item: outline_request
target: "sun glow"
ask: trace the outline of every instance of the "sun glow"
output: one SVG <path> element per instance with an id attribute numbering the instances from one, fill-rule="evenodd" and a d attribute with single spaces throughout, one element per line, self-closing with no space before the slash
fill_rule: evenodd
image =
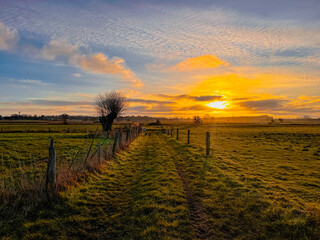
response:
<path id="1" fill-rule="evenodd" d="M 216 102 L 211 102 L 206 105 L 212 108 L 221 109 L 225 109 L 227 107 L 228 103 L 227 101 L 214 101 Z"/>

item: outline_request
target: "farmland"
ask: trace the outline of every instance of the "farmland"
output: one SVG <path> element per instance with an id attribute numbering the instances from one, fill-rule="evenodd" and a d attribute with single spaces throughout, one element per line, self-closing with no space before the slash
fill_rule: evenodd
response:
<path id="1" fill-rule="evenodd" d="M 187 125 L 178 123 L 174 125 L 168 125 L 147 127 L 147 133 L 139 137 L 126 151 L 122 152 L 113 160 L 105 163 L 101 170 L 88 176 L 86 181 L 60 194 L 60 198 L 50 206 L 40 207 L 30 216 L 15 222 L 19 227 L 12 228 L 2 222 L 1 225 L 7 227 L 0 233 L 13 239 L 96 239 L 100 238 L 105 239 L 320 239 L 320 144 L 320 125 L 255 125 L 243 124 Z M 30 149 L 34 149 L 33 159 L 39 159 L 43 156 L 43 168 L 47 154 L 48 140 L 52 137 L 56 138 L 61 149 L 61 155 L 68 159 L 68 152 L 72 148 L 86 144 L 86 133 L 46 133 L 46 137 L 41 140 L 37 140 L 38 133 L 19 133 L 5 133 L 1 135 L 1 151 L 20 146 L 22 150 L 14 155 L 10 155 L 11 150 L 5 154 L 4 161 L 17 166 L 22 162 L 34 161 L 25 153 L 30 153 Z M 211 132 L 211 156 L 205 156 L 205 132 Z M 191 131 L 190 144 L 187 144 L 187 129 Z M 38 150 L 44 148 L 43 155 L 34 156 Z M 173 137 L 165 133 L 173 127 Z M 179 140 L 176 139 L 176 128 L 179 128 Z M 23 134 L 31 138 L 23 142 Z M 20 137 L 23 143 L 14 144 Z M 56 134 L 66 137 L 60 139 Z M 96 126 L 89 126 L 94 131 Z"/>
<path id="2" fill-rule="evenodd" d="M 78 155 L 83 155 L 90 143 L 96 129 L 99 128 L 99 125 L 53 125 L 29 123 L 29 124 L 5 124 L 0 124 L 1 133 L 0 134 L 0 175 L 2 180 L 6 180 L 6 183 L 14 184 L 15 178 L 23 174 L 36 180 L 43 175 L 46 169 L 48 154 L 48 150 L 50 139 L 55 139 L 55 144 L 57 151 L 57 168 L 66 164 L 70 164 L 70 161 L 74 160 L 75 155 L 79 151 Z"/>

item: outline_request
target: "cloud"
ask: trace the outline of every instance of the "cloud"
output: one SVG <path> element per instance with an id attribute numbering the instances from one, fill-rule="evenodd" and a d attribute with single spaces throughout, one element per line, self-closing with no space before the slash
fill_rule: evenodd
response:
<path id="1" fill-rule="evenodd" d="M 265 100 L 247 101 L 245 101 L 238 104 L 248 109 L 256 111 L 260 111 L 271 110 L 269 111 L 277 110 L 283 107 L 283 105 L 286 101 L 287 100 L 279 99 L 269 99 Z"/>
<path id="2" fill-rule="evenodd" d="M 120 75 L 123 79 L 132 83 L 136 86 L 139 87 L 143 86 L 142 81 L 136 77 L 134 73 L 129 69 L 124 66 L 124 61 L 123 59 L 118 57 L 114 57 L 110 59 L 102 53 L 98 53 L 98 54 L 86 56 L 81 56 L 80 65 L 82 69 L 90 72 L 103 74 L 107 73 L 108 74 L 116 74 Z"/>
<path id="3" fill-rule="evenodd" d="M 142 103 L 149 103 L 153 104 L 151 103 L 160 104 L 171 104 L 175 102 L 169 101 L 160 101 L 156 100 L 140 99 L 136 99 L 131 98 L 127 99 L 128 102 L 137 103 L 135 102 Z"/>
<path id="4" fill-rule="evenodd" d="M 48 83 L 44 82 L 40 80 L 26 79 L 20 79 L 18 80 L 14 80 L 17 82 L 25 84 L 41 85 L 42 86 L 51 85 Z"/>
<path id="5" fill-rule="evenodd" d="M 79 73 L 74 73 L 73 76 L 77 77 L 81 77 L 82 75 Z"/>
<path id="6" fill-rule="evenodd" d="M 23 0 L 16 0 L 14 4 L 10 4 L 10 11 L 0 11 L 0 19 L 23 31 L 25 37 L 37 40 L 45 41 L 49 39 L 63 36 L 66 40 L 74 44 L 78 43 L 92 47 L 103 47 L 128 50 L 139 56 L 144 55 L 153 58 L 175 61 L 187 58 L 191 56 L 200 56 L 213 53 L 229 62 L 241 65 L 257 64 L 273 64 L 278 67 L 277 58 L 269 56 L 276 51 L 300 47 L 315 47 L 319 49 L 319 38 L 318 21 L 307 20 L 311 11 L 315 14 L 317 7 L 309 8 L 318 1 L 303 1 L 299 5 L 309 5 L 308 10 L 300 11 L 295 7 L 298 1 L 293 4 L 280 4 L 274 0 L 272 6 L 279 5 L 276 9 L 270 7 L 269 1 L 259 1 L 255 4 L 245 4 L 234 1 L 201 1 L 205 7 L 199 9 L 190 7 L 183 1 L 179 4 L 171 4 L 167 1 L 159 6 L 158 4 L 148 3 L 147 11 L 142 11 L 147 3 L 142 2 L 133 4 L 137 12 L 132 13 L 132 4 L 119 4 L 108 1 L 93 2 L 85 6 L 68 1 L 60 5 L 52 1 L 42 5 L 38 4 L 25 4 Z M 303 16 L 304 21 L 300 21 L 296 18 L 288 19 L 287 10 L 283 16 L 283 9 L 290 7 Z M 245 8 L 250 9 L 257 5 L 262 6 L 259 8 L 255 7 L 253 12 L 258 12 L 259 14 L 247 14 L 247 11 L 237 11 Z M 282 17 L 272 18 L 270 13 L 266 18 L 266 8 Z M 19 17 L 14 17 L 13 12 L 19 13 Z M 200 6 L 199 1 L 191 6 Z M 236 9 L 227 9 L 236 4 Z M 24 8 L 19 7 L 24 4 Z"/>
<path id="7" fill-rule="evenodd" d="M 31 103 L 36 105 L 51 106 L 71 106 L 88 105 L 93 105 L 95 104 L 91 101 L 72 101 L 54 100 L 48 100 L 36 99 L 38 100 L 34 100 L 28 101 Z"/>
<path id="8" fill-rule="evenodd" d="M 15 48 L 18 42 L 19 38 L 17 30 L 13 28 L 8 27 L 1 22 L 0 23 L 0 50 L 11 50 Z"/>
<path id="9" fill-rule="evenodd" d="M 124 81 L 132 83 L 134 86 L 139 87 L 143 86 L 142 81 L 136 77 L 135 73 L 125 65 L 125 61 L 121 58 L 117 57 L 110 58 L 102 53 L 92 54 L 83 54 L 80 49 L 79 46 L 70 44 L 68 42 L 61 40 L 52 40 L 47 44 L 42 47 L 44 48 L 37 48 L 33 46 L 29 45 L 24 47 L 24 51 L 30 56 L 36 58 L 43 59 L 51 61 L 57 60 L 66 61 L 70 64 L 83 70 L 91 73 L 100 74 L 106 74 L 117 75 L 121 77 Z M 81 75 L 76 72 L 73 76 L 80 77 Z"/>
<path id="10" fill-rule="evenodd" d="M 213 109 L 205 105 L 196 104 L 198 105 L 194 105 L 185 107 L 178 109 L 181 111 L 209 111 L 211 112 L 212 110 Z M 216 108 L 215 110 L 217 110 Z"/>
<path id="11" fill-rule="evenodd" d="M 43 59 L 50 60 L 54 60 L 59 57 L 65 57 L 71 60 L 72 60 L 73 57 L 78 55 L 79 53 L 79 51 L 78 46 L 69 44 L 68 42 L 64 41 L 53 40 L 51 41 L 41 49 L 40 53 L 41 53 Z"/>
<path id="12" fill-rule="evenodd" d="M 220 66 L 227 66 L 230 64 L 226 62 L 213 55 L 204 55 L 202 56 L 195 57 L 191 58 L 188 58 L 180 62 L 170 69 L 173 71 L 177 71 L 180 72 L 196 70 L 207 69 L 216 68 Z"/>
<path id="13" fill-rule="evenodd" d="M 317 49 L 315 48 L 311 48 L 302 47 L 298 48 L 293 48 L 289 49 L 281 50 L 276 51 L 274 55 L 277 56 L 289 58 L 291 57 L 298 58 L 304 58 L 308 56 L 311 56 L 316 55 L 317 51 Z"/>
<path id="14" fill-rule="evenodd" d="M 151 106 L 153 105 L 147 106 L 139 105 L 130 107 L 128 110 L 129 112 L 138 111 L 135 113 L 142 114 L 158 113 L 165 114 L 173 111 L 173 107 L 172 106 L 164 105 L 160 104 L 160 105 Z"/>
<path id="15" fill-rule="evenodd" d="M 155 95 L 163 98 L 174 99 L 176 100 L 181 99 L 191 99 L 197 101 L 213 101 L 222 100 L 224 97 L 221 95 L 210 95 L 194 96 L 186 94 L 178 95 L 174 95 L 160 94 Z"/>

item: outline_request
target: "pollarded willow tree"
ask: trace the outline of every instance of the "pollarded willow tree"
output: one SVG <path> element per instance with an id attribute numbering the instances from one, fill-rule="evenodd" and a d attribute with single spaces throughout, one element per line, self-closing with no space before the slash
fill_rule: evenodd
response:
<path id="1" fill-rule="evenodd" d="M 96 108 L 99 114 L 99 120 L 102 125 L 103 129 L 103 131 L 107 132 L 112 130 L 112 125 L 115 119 L 122 113 L 123 113 L 127 106 L 127 102 L 126 98 L 122 93 L 115 91 L 107 92 L 109 91 L 106 92 L 98 95 L 95 101 Z"/>

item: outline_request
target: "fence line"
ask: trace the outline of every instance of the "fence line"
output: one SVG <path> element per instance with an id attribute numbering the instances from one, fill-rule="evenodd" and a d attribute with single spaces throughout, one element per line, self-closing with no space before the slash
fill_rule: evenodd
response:
<path id="1" fill-rule="evenodd" d="M 182 128 L 184 129 L 178 128 L 174 129 L 174 128 L 170 126 L 167 128 L 167 132 L 170 132 L 171 129 L 171 138 L 173 137 L 172 134 L 173 129 L 177 132 L 177 136 L 176 140 L 184 141 L 188 144 L 190 144 L 192 140 L 192 136 L 196 136 L 198 139 L 200 135 L 202 140 L 203 138 L 203 144 L 206 155 L 208 155 L 213 154 L 214 149 L 220 149 L 224 151 L 228 151 L 228 154 L 235 158 L 240 158 L 237 154 L 237 156 L 230 152 L 230 149 L 226 149 L 216 145 L 216 141 L 227 141 L 232 142 L 237 141 L 239 140 L 233 139 L 220 137 L 216 134 L 218 134 L 214 128 L 215 131 L 209 132 L 191 132 L 191 130 L 186 127 Z M 214 144 L 214 147 L 211 147 L 212 144 Z M 203 148 L 200 144 L 200 148 L 203 149 Z M 212 138 L 211 134 L 214 134 Z M 191 128 L 192 130 L 192 126 L 190 126 Z M 214 153 L 217 154 L 218 156 L 218 153 Z M 181 131 L 184 130 L 186 131 Z"/>
<path id="2" fill-rule="evenodd" d="M 84 170 L 93 170 L 97 169 L 103 160 L 108 160 L 115 156 L 117 152 L 122 150 L 129 146 L 129 145 L 142 131 L 142 124 L 136 124 L 130 128 L 122 129 L 118 129 L 116 133 L 115 132 L 114 142 L 112 146 L 112 150 L 111 154 L 108 150 L 110 145 L 108 144 L 102 149 L 100 141 L 97 145 L 97 148 L 89 158 L 96 135 L 98 127 L 93 138 L 91 144 L 84 160 Z M 56 183 L 53 183 L 53 191 L 57 191 Z M 48 169 L 50 162 L 50 158 L 49 156 Z M 56 174 L 59 176 L 59 173 Z M 46 190 L 47 192 L 47 187 Z"/>
<path id="3" fill-rule="evenodd" d="M 212 149 L 211 148 L 211 144 L 210 137 L 211 139 L 210 132 L 206 132 L 205 135 L 206 154 L 208 156 L 209 156 Z M 191 133 L 190 129 L 187 129 L 187 144 L 190 144 L 191 137 Z M 176 140 L 179 140 L 179 128 L 176 128 Z M 169 134 L 169 127 L 166 132 L 165 128 L 163 132 L 162 130 L 162 133 L 167 133 L 168 136 Z M 173 132 L 174 128 L 172 126 L 171 131 L 171 139 L 173 136 Z"/>
<path id="4" fill-rule="evenodd" d="M 111 132 L 107 134 L 102 133 L 100 134 L 97 128 L 94 134 L 90 134 L 90 143 L 85 147 L 79 147 L 79 149 L 69 150 L 68 160 L 63 162 L 63 163 L 59 161 L 59 157 L 56 153 L 56 148 L 54 138 L 50 141 L 48 158 L 47 159 L 47 170 L 41 168 L 40 171 L 26 171 L 26 166 L 29 168 L 36 169 L 35 159 L 31 157 L 34 161 L 29 161 L 27 166 L 23 161 L 19 160 L 19 156 L 17 156 L 19 161 L 14 163 L 20 167 L 10 167 L 11 170 L 7 176 L 0 181 L 0 201 L 17 197 L 21 194 L 25 193 L 32 192 L 40 197 L 41 193 L 40 192 L 46 193 L 47 196 L 53 196 L 55 192 L 61 191 L 76 183 L 83 174 L 89 171 L 98 170 L 101 165 L 104 161 L 109 160 L 116 155 L 116 153 L 126 148 L 142 131 L 142 124 L 138 123 L 131 126 L 119 129 L 115 129 Z M 3 168 L 5 166 L 3 152 L 0 157 L 0 164 Z M 121 134 L 121 138 L 115 139 L 115 136 Z M 108 141 L 103 139 L 110 139 L 113 143 Z M 94 141 L 98 141 L 97 145 Z"/>

